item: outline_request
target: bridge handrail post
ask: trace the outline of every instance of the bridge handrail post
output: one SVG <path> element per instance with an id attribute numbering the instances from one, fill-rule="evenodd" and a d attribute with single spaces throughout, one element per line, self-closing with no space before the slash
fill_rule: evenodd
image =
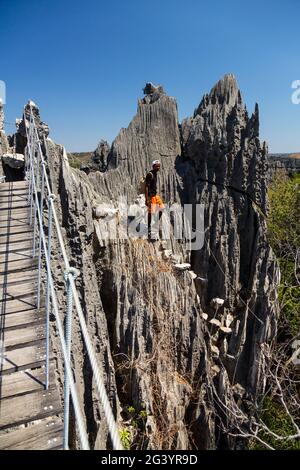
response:
<path id="1" fill-rule="evenodd" d="M 36 229 L 40 231 L 40 244 L 42 244 L 45 261 L 47 277 L 46 308 L 46 374 L 45 387 L 49 387 L 49 323 L 50 305 L 55 317 L 63 356 L 65 376 L 65 392 L 64 410 L 67 415 L 64 420 L 66 427 L 64 431 L 64 446 L 68 449 L 69 419 L 69 400 L 71 394 L 80 441 L 83 449 L 89 449 L 89 442 L 74 380 L 73 368 L 71 364 L 71 335 L 73 302 L 79 319 L 80 329 L 93 372 L 97 391 L 104 411 L 114 449 L 123 450 L 118 429 L 104 384 L 102 374 L 98 365 L 96 355 L 87 327 L 75 282 L 74 269 L 70 265 L 53 198 L 45 165 L 40 165 L 45 159 L 33 114 L 31 107 L 29 132 L 25 123 L 32 168 L 32 184 L 31 201 L 35 211 L 34 230 L 34 244 L 36 243 L 35 238 Z M 57 295 L 55 289 L 51 267 L 51 255 L 52 225 L 55 226 L 58 245 L 65 264 L 67 296 L 66 330 L 65 333 L 59 311 Z M 39 175 L 42 170 L 44 180 L 44 187 L 43 191 L 47 190 L 50 228 L 47 243 L 44 229 L 43 208 L 39 203 Z M 46 140 L 44 138 L 44 144 L 47 152 Z"/>
<path id="2" fill-rule="evenodd" d="M 30 205 L 30 179 L 31 175 L 30 160 L 28 147 L 29 146 L 25 147 L 25 155 L 26 169 L 25 171 L 26 179 L 28 182 L 27 202 L 28 205 Z"/>
<path id="3" fill-rule="evenodd" d="M 39 183 L 38 179 L 39 171 L 39 160 L 37 156 L 36 155 L 36 142 L 34 134 L 33 135 L 32 145 L 33 149 L 32 153 L 33 161 L 33 179 L 34 179 L 33 183 L 36 189 L 37 189 L 37 193 L 33 194 L 34 206 L 34 213 L 33 234 L 33 258 L 35 257 L 36 253 L 36 240 L 37 236 L 36 232 L 37 226 L 37 209 L 38 201 L 37 197 L 38 199 Z M 34 169 L 35 167 L 35 162 L 36 164 L 36 176 L 35 173 Z"/>
<path id="4" fill-rule="evenodd" d="M 38 275 L 37 296 L 37 308 L 40 309 L 41 278 L 42 260 L 42 251 L 41 234 L 41 230 L 39 231 L 38 262 Z M 45 183 L 44 173 L 45 167 L 45 162 L 41 161 L 41 182 L 40 203 L 40 212 L 43 220 L 44 195 Z"/>
<path id="5" fill-rule="evenodd" d="M 34 198 L 35 213 L 41 234 L 41 240 L 45 256 L 45 262 L 48 275 L 49 295 L 49 301 L 51 298 L 51 303 L 55 317 L 63 356 L 65 365 L 65 372 L 68 377 L 70 391 L 72 398 L 76 420 L 78 426 L 79 436 L 82 448 L 89 451 L 89 444 L 87 434 L 83 417 L 74 380 L 71 366 L 68 359 L 67 349 L 65 342 L 63 326 L 59 312 L 57 299 L 51 270 L 50 257 L 48 257 L 48 252 L 49 252 L 44 231 L 42 215 L 40 212 L 40 207 L 38 203 L 38 191 L 36 185 L 36 181 L 34 173 L 34 167 L 37 162 L 35 158 L 32 162 L 32 173 L 33 177 L 32 182 L 32 194 Z M 44 174 L 49 196 L 49 184 L 46 173 Z M 27 140 L 29 142 L 29 133 L 26 128 Z M 29 143 L 29 150 L 31 151 L 31 156 L 33 155 L 32 151 L 32 147 Z M 52 205 L 54 198 L 50 198 L 50 205 Z M 43 156 L 41 154 L 41 160 L 43 160 Z M 53 205 L 53 212 L 55 210 Z M 51 254 L 51 248 L 50 250 L 50 256 Z"/>
<path id="6" fill-rule="evenodd" d="M 50 286 L 51 264 L 51 260 L 52 238 L 52 208 L 51 201 L 55 201 L 56 196 L 52 193 L 48 195 L 48 243 L 47 252 L 49 263 L 49 267 L 50 268 L 46 267 L 47 274 L 46 297 L 46 303 L 45 307 L 46 311 L 46 352 L 45 375 L 45 389 L 48 390 L 49 386 L 49 366 L 50 344 Z"/>
<path id="7" fill-rule="evenodd" d="M 32 150 L 32 127 L 31 114 L 30 116 L 29 129 L 27 134 L 28 146 L 30 165 L 30 182 L 29 186 L 30 202 L 30 225 L 32 225 L 33 209 L 33 188 L 34 170 L 34 166 Z M 24 115 L 25 117 L 25 112 Z"/>
<path id="8" fill-rule="evenodd" d="M 74 282 L 79 273 L 75 268 L 70 267 L 69 269 L 65 271 L 64 276 L 66 284 L 67 306 L 66 314 L 65 329 L 65 339 L 68 357 L 69 364 L 71 360 L 71 351 L 72 329 L 73 298 L 71 284 L 71 278 Z M 69 415 L 70 403 L 69 405 L 70 397 L 70 389 L 68 376 L 69 375 L 65 374 L 64 389 L 64 427 L 63 446 L 64 450 L 68 450 L 69 438 Z"/>

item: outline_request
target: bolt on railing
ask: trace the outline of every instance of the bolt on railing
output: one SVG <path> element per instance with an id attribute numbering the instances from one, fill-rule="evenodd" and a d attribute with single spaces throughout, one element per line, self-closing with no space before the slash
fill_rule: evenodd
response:
<path id="1" fill-rule="evenodd" d="M 30 208 L 30 223 L 33 227 L 33 257 L 37 256 L 38 268 L 37 297 L 36 304 L 37 308 L 41 308 L 41 285 L 43 264 L 45 269 L 46 277 L 45 305 L 46 317 L 46 343 L 45 366 L 45 389 L 49 387 L 50 320 L 50 313 L 53 312 L 56 320 L 58 332 L 64 363 L 64 449 L 68 449 L 69 431 L 69 411 L 70 395 L 73 403 L 75 417 L 78 428 L 81 445 L 83 449 L 89 449 L 89 442 L 75 385 L 71 361 L 71 336 L 73 304 L 78 318 L 83 339 L 91 365 L 98 395 L 103 408 L 114 449 L 123 450 L 118 430 L 97 361 L 95 352 L 89 334 L 75 283 L 75 279 L 79 273 L 76 269 L 70 266 L 59 223 L 54 202 L 56 198 L 52 192 L 47 173 L 47 164 L 45 160 L 32 109 L 30 109 L 29 119 L 24 109 L 24 117 L 27 139 L 27 145 L 25 153 L 26 163 L 26 177 L 28 181 L 28 201 Z M 55 289 L 51 265 L 53 232 L 53 227 L 55 227 L 58 244 L 65 266 L 66 301 L 67 305 L 65 334 L 60 314 L 60 310 Z M 44 218 L 45 210 L 48 210 L 48 232 L 47 237 L 44 230 Z M 43 144 L 46 148 L 46 139 Z"/>

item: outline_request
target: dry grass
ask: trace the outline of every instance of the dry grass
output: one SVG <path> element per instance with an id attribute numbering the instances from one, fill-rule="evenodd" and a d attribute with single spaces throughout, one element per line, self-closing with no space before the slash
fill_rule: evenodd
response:
<path id="1" fill-rule="evenodd" d="M 300 153 L 292 153 L 294 154 L 289 154 L 289 158 L 300 159 Z"/>

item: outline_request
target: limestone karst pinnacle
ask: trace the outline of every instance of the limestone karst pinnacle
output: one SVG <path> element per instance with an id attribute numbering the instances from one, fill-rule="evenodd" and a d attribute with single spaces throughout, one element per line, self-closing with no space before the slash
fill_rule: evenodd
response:
<path id="1" fill-rule="evenodd" d="M 1 97 L 0 100 L 0 132 L 4 130 L 4 107 Z"/>
<path id="2" fill-rule="evenodd" d="M 266 364 L 262 345 L 269 345 L 276 332 L 276 289 L 278 268 L 266 236 L 265 220 L 257 206 L 266 208 L 267 154 L 257 137 L 258 116 L 254 120 L 248 117 L 234 77 L 229 75 L 215 85 L 210 93 L 204 97 L 196 115 L 186 119 L 179 126 L 176 100 L 151 83 L 146 85 L 146 95 L 139 100 L 137 112 L 126 129 L 121 130 L 109 148 L 104 142 L 100 143 L 97 155 L 107 166 L 88 175 L 69 166 L 62 148 L 46 138 L 47 163 L 52 190 L 57 196 L 60 221 L 72 263 L 81 273 L 76 282 L 84 298 L 84 312 L 103 372 L 113 407 L 121 423 L 127 419 L 127 404 L 145 412 L 146 419 L 143 431 L 137 431 L 135 445 L 148 448 L 201 449 L 234 448 L 237 443 L 223 430 L 225 425 L 234 431 L 237 425 L 231 414 L 224 416 L 220 413 L 220 403 L 233 403 L 238 407 L 255 402 L 265 391 L 264 373 Z M 189 203 L 198 211 L 201 203 L 204 207 L 205 235 L 203 248 L 192 251 L 176 239 L 172 229 L 170 239 L 163 244 L 151 245 L 147 240 L 119 239 L 109 240 L 103 236 L 107 228 L 105 218 L 94 209 L 101 204 L 112 204 L 116 214 L 119 196 L 125 197 L 131 205 L 137 197 L 137 184 L 155 158 L 161 159 L 160 190 L 165 202 Z M 94 396 L 91 372 L 86 363 L 78 327 L 75 323 L 73 334 L 76 380 L 79 384 L 91 442 L 97 449 L 106 445 L 107 435 L 103 414 Z M 56 276 L 62 276 L 59 257 L 52 266 Z M 59 373 L 64 369 L 58 357 Z M 56 253 L 55 239 L 52 247 Z M 41 123 L 41 134 L 45 125 Z M 55 349 L 55 327 L 53 323 Z"/>

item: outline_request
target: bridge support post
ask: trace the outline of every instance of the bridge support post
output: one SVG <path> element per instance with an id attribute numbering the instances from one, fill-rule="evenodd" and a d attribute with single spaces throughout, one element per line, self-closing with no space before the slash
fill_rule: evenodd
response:
<path id="1" fill-rule="evenodd" d="M 80 272 L 74 268 L 69 268 L 64 274 L 66 283 L 67 301 L 67 306 L 65 326 L 65 339 L 68 358 L 69 363 L 71 359 L 71 347 L 72 325 L 73 296 L 71 286 L 71 277 L 74 281 Z M 64 427 L 63 446 L 64 450 L 68 450 L 69 428 L 69 420 L 70 398 L 70 388 L 69 381 L 67 373 L 65 373 L 64 388 Z"/>
<path id="2" fill-rule="evenodd" d="M 38 275 L 37 296 L 37 306 L 38 310 L 40 308 L 41 286 L 41 280 L 42 258 L 42 235 L 43 227 L 40 227 L 39 234 L 39 243 L 38 250 L 39 248 L 38 261 Z M 41 183 L 40 204 L 41 223 L 43 223 L 43 215 L 44 197 L 45 177 L 44 179 L 45 166 L 45 162 L 42 162 L 41 176 L 42 180 Z"/>
<path id="3" fill-rule="evenodd" d="M 50 290 L 51 262 L 52 236 L 52 203 L 56 197 L 53 193 L 48 196 L 48 240 L 47 255 L 49 262 L 49 267 L 47 270 L 46 300 L 46 306 L 45 304 L 46 314 L 46 354 L 45 375 L 45 389 L 48 390 L 49 386 L 49 364 L 50 342 Z"/>
<path id="4" fill-rule="evenodd" d="M 34 171 L 33 169 L 33 194 L 34 192 L 34 186 L 36 189 L 36 193 L 32 195 L 32 203 L 34 207 L 33 209 L 34 211 L 33 233 L 33 258 L 35 257 L 36 251 L 36 239 L 37 233 L 36 235 L 37 215 L 37 208 L 38 200 L 35 200 L 39 190 L 39 160 L 36 155 L 36 142 L 33 135 L 32 146 L 32 157 L 33 161 L 32 162 L 34 166 L 36 163 L 36 176 L 35 178 Z"/>

